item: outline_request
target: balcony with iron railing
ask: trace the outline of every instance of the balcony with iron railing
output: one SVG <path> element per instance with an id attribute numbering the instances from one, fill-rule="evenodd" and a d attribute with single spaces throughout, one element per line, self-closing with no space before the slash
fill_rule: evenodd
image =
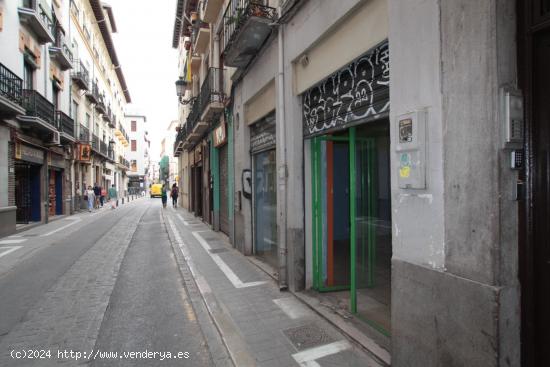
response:
<path id="1" fill-rule="evenodd" d="M 72 68 L 73 57 L 72 53 L 66 43 L 64 33 L 60 26 L 56 26 L 55 37 L 55 44 L 50 46 L 49 49 L 50 58 L 56 62 L 59 65 L 60 69 L 64 71 Z"/>
<path id="2" fill-rule="evenodd" d="M 31 90 L 23 89 L 23 106 L 26 112 L 24 116 L 20 116 L 21 120 L 31 123 L 35 123 L 31 127 L 45 128 L 49 130 L 57 130 L 55 124 L 55 108 L 53 104 L 35 90 Z"/>
<path id="3" fill-rule="evenodd" d="M 43 8 L 44 2 L 37 0 L 22 0 L 22 6 L 18 8 L 18 11 L 20 22 L 28 27 L 34 34 L 37 40 L 40 44 L 53 43 L 55 40 L 52 31 L 52 26 L 51 11 Z"/>
<path id="4" fill-rule="evenodd" d="M 193 100 L 190 112 L 187 118 L 186 123 L 188 131 L 187 138 L 193 143 L 199 140 L 208 128 L 208 123 L 200 121 L 201 113 L 201 106 L 200 97 L 198 97 Z"/>
<path id="5" fill-rule="evenodd" d="M 107 155 L 108 159 L 112 161 L 113 162 L 115 162 L 115 154 L 114 150 L 110 147 L 108 149 Z"/>
<path id="6" fill-rule="evenodd" d="M 193 26 L 192 40 L 193 46 L 193 51 L 198 54 L 203 54 L 207 52 L 210 41 L 210 29 L 209 24 L 200 20 L 196 20 Z"/>
<path id="7" fill-rule="evenodd" d="M 179 126 L 177 130 L 176 136 L 174 144 L 174 156 L 177 157 L 180 155 L 183 150 L 183 146 L 187 136 L 187 131 L 184 126 Z"/>
<path id="8" fill-rule="evenodd" d="M 99 150 L 101 154 L 107 157 L 108 153 L 108 147 L 107 143 L 102 140 L 100 142 L 100 148 Z"/>
<path id="9" fill-rule="evenodd" d="M 7 116 L 14 116 L 18 114 L 24 114 L 25 110 L 22 105 L 22 89 L 23 81 L 17 75 L 0 63 L 0 114 Z"/>
<path id="10" fill-rule="evenodd" d="M 71 77 L 74 83 L 82 90 L 88 90 L 90 82 L 89 79 L 89 74 L 87 68 L 83 65 L 82 61 L 74 60 L 73 65 L 73 69 L 71 73 Z"/>
<path id="11" fill-rule="evenodd" d="M 86 94 L 86 96 L 91 103 L 95 103 L 97 104 L 99 102 L 100 98 L 99 88 L 96 82 L 92 82 L 91 85 L 91 87 Z"/>
<path id="12" fill-rule="evenodd" d="M 92 142 L 91 140 L 92 146 L 92 150 L 97 151 L 95 152 L 100 153 L 100 140 L 98 136 L 94 134 L 92 134 Z"/>
<path id="13" fill-rule="evenodd" d="M 79 130 L 78 139 L 80 142 L 84 142 L 88 143 L 90 140 L 90 133 L 88 128 L 81 124 L 79 126 Z"/>
<path id="14" fill-rule="evenodd" d="M 224 2 L 224 0 L 205 0 L 203 3 L 203 17 L 204 21 L 209 23 L 214 24 L 217 19 L 218 14 L 219 14 Z"/>
<path id="15" fill-rule="evenodd" d="M 61 140 L 67 142 L 71 142 L 75 140 L 75 136 L 74 132 L 75 128 L 74 120 L 62 111 L 56 111 L 56 122 L 57 128 L 60 133 Z"/>
<path id="16" fill-rule="evenodd" d="M 277 13 L 275 8 L 263 4 L 268 1 L 234 0 L 230 0 L 226 9 L 222 20 L 223 40 L 222 48 L 225 65 L 233 67 L 245 67 L 258 52 L 272 31 L 270 24 L 277 20 Z"/>
<path id="17" fill-rule="evenodd" d="M 200 121 L 208 122 L 224 110 L 224 94 L 222 89 L 223 69 L 210 67 L 200 89 L 200 104 L 201 114 Z"/>
<path id="18" fill-rule="evenodd" d="M 102 92 L 102 94 L 99 94 L 99 97 L 97 102 L 96 103 L 96 110 L 101 114 L 105 114 L 106 112 L 106 107 L 105 96 Z"/>
<path id="19" fill-rule="evenodd" d="M 108 122 L 110 126 L 112 122 L 112 114 L 110 105 L 107 105 L 105 109 L 105 112 L 102 117 L 104 121 Z"/>

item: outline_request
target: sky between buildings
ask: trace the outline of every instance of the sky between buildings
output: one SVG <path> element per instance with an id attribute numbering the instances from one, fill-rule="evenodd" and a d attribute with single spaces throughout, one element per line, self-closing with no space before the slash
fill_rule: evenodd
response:
<path id="1" fill-rule="evenodd" d="M 171 121 L 177 119 L 177 100 L 175 86 L 178 70 L 177 50 L 172 48 L 172 36 L 176 4 L 176 0 L 106 0 L 112 6 L 118 32 L 113 35 L 117 53 L 132 99 L 132 104 L 128 109 L 140 111 L 147 116 L 147 128 L 151 142 L 151 159 L 158 161 L 160 152 L 160 142 L 165 133 L 167 128 Z"/>

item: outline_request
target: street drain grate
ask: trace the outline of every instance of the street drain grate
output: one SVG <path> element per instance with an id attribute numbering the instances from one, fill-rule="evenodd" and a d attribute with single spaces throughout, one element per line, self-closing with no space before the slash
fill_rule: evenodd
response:
<path id="1" fill-rule="evenodd" d="M 214 254 L 219 253 L 227 252 L 229 250 L 226 248 L 218 248 L 214 249 L 210 249 L 209 251 Z"/>
<path id="2" fill-rule="evenodd" d="M 283 331 L 286 336 L 298 350 L 303 350 L 329 343 L 335 341 L 321 328 L 315 324 L 309 324 L 298 327 L 287 329 Z"/>

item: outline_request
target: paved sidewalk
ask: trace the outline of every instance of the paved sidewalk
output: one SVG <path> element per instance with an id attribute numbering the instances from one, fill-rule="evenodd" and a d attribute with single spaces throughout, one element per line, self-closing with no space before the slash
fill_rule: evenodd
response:
<path id="1" fill-rule="evenodd" d="M 248 261 L 242 254 L 230 247 L 219 235 L 186 211 L 181 209 L 166 208 L 163 212 L 165 224 L 170 235 L 174 251 L 183 255 L 187 269 L 182 269 L 182 273 L 190 272 L 200 295 L 224 342 L 235 365 L 240 366 L 284 367 L 291 366 L 381 366 L 378 362 L 350 342 L 335 328 L 291 294 L 286 292 L 280 292 L 276 283 L 270 277 Z M 190 279 L 186 279 L 186 284 L 190 283 Z"/>

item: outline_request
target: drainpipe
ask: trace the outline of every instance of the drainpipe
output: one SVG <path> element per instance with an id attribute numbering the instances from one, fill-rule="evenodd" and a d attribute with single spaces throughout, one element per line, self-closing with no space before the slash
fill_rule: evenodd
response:
<path id="1" fill-rule="evenodd" d="M 279 289 L 283 290 L 288 288 L 287 273 L 287 258 L 288 260 L 287 241 L 287 170 L 286 133 L 285 122 L 284 65 L 283 25 L 278 23 L 278 81 L 277 114 L 279 118 L 280 139 L 278 156 L 279 154 L 280 164 L 278 169 L 279 193 L 278 197 L 282 198 L 282 203 L 279 214 L 279 223 L 280 227 L 278 233 L 279 255 L 278 253 L 279 267 Z M 279 0 L 278 11 L 279 20 L 282 16 L 282 8 L 283 0 Z"/>

